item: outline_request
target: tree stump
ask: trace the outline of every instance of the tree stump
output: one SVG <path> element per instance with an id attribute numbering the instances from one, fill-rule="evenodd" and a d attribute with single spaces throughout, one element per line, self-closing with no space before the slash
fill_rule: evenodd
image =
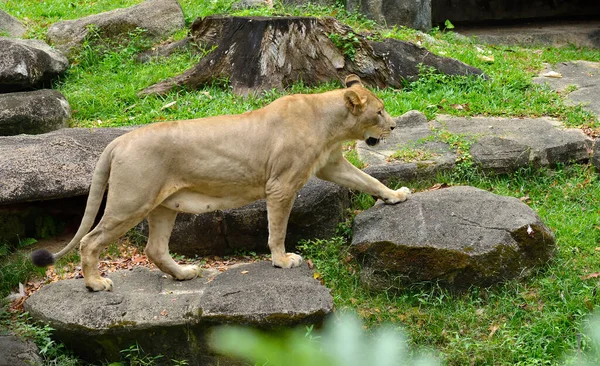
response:
<path id="1" fill-rule="evenodd" d="M 372 87 L 401 87 L 402 80 L 418 77 L 418 64 L 423 63 L 435 67 L 444 62 L 456 65 L 456 74 L 483 74 L 480 70 L 451 59 L 432 55 L 426 50 L 403 41 L 394 41 L 411 47 L 398 47 L 380 42 L 371 42 L 366 37 L 355 32 L 349 27 L 332 18 L 294 17 L 232 17 L 211 16 L 197 19 L 192 25 L 189 38 L 204 49 L 214 49 L 195 66 L 179 75 L 151 86 L 139 93 L 143 95 L 166 93 L 176 87 L 195 89 L 218 80 L 228 80 L 235 94 L 241 95 L 256 94 L 273 89 L 282 90 L 293 83 L 301 81 L 307 86 L 314 86 L 324 82 L 343 80 L 345 76 L 351 73 L 359 75 L 365 84 Z M 412 67 L 399 67 L 399 59 L 412 63 Z M 446 67 L 445 72 L 454 73 Z M 412 54 L 405 54 L 409 50 Z"/>

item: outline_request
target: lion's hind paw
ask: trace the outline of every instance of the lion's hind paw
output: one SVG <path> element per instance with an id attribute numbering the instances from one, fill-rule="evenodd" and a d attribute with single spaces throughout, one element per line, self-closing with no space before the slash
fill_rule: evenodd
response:
<path id="1" fill-rule="evenodd" d="M 273 258 L 273 266 L 283 268 L 290 268 L 297 267 L 301 265 L 303 260 L 301 256 L 297 254 L 293 253 L 285 253 L 285 255 L 279 258 Z"/>

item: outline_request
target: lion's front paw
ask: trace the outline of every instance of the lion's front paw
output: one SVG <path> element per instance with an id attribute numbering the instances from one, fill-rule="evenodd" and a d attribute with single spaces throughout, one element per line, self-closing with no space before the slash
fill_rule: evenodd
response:
<path id="1" fill-rule="evenodd" d="M 112 291 L 113 287 L 113 281 L 108 278 L 105 278 L 99 277 L 97 278 L 85 279 L 85 283 L 86 287 L 89 291 L 97 292 L 98 291 Z"/>
<path id="2" fill-rule="evenodd" d="M 383 201 L 387 204 L 394 204 L 405 201 L 411 193 L 410 189 L 406 187 L 402 187 L 398 189 L 394 191 L 393 190 L 394 195 L 390 197 L 383 198 Z"/>
<path id="3" fill-rule="evenodd" d="M 291 253 L 285 253 L 285 255 L 277 258 L 273 256 L 273 261 L 272 259 L 273 266 L 283 268 L 289 268 L 298 267 L 302 262 L 303 261 L 301 256 L 297 254 Z"/>
<path id="4" fill-rule="evenodd" d="M 188 265 L 184 266 L 180 266 L 181 271 L 175 278 L 182 281 L 184 280 L 188 280 L 192 279 L 196 277 L 201 273 L 201 269 L 196 265 Z"/>

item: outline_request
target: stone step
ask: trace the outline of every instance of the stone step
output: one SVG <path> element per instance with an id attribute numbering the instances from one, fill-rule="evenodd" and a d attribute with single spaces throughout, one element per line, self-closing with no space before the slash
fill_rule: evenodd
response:
<path id="1" fill-rule="evenodd" d="M 268 262 L 262 262 L 233 266 L 224 272 L 205 273 L 204 277 L 186 281 L 176 281 L 160 272 L 138 267 L 130 271 L 119 271 L 108 275 L 114 282 L 114 290 L 110 292 L 88 292 L 82 279 L 63 280 L 45 286 L 26 300 L 25 309 L 34 319 L 46 322 L 55 330 L 54 337 L 63 343 L 78 356 L 90 362 L 99 360 L 120 361 L 120 351 L 137 344 L 148 354 L 162 354 L 168 358 L 196 360 L 195 364 L 229 364 L 215 357 L 208 348 L 207 335 L 213 327 L 225 324 L 244 324 L 266 329 L 288 328 L 300 325 L 320 324 L 333 308 L 333 300 L 328 289 L 313 278 L 313 272 L 305 265 L 292 269 L 275 268 Z"/>

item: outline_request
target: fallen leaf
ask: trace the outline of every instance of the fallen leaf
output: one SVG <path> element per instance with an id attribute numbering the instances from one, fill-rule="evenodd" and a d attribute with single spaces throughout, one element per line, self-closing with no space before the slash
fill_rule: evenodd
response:
<path id="1" fill-rule="evenodd" d="M 199 93 L 200 95 L 208 97 L 210 99 L 212 99 L 212 97 L 209 92 L 205 91 Z"/>
<path id="2" fill-rule="evenodd" d="M 542 74 L 542 76 L 552 78 L 562 78 L 562 74 L 559 73 L 554 71 L 552 71 Z"/>
<path id="3" fill-rule="evenodd" d="M 496 324 L 493 324 L 489 327 L 490 333 L 488 336 L 488 338 L 491 338 L 496 332 L 499 328 L 500 327 Z"/>
<path id="4" fill-rule="evenodd" d="M 172 101 L 172 102 L 165 104 L 163 107 L 162 106 L 160 110 L 163 110 L 167 108 L 171 107 L 177 103 L 177 101 Z"/>
<path id="5" fill-rule="evenodd" d="M 313 274 L 313 278 L 315 279 L 319 279 L 321 278 L 321 274 L 318 272 L 314 272 Z"/>
<path id="6" fill-rule="evenodd" d="M 525 202 L 526 203 L 531 201 L 530 197 L 528 196 L 522 196 L 524 197 L 520 197 L 519 199 L 521 202 Z"/>
<path id="7" fill-rule="evenodd" d="M 160 315 L 165 316 L 169 315 L 168 314 L 168 311 L 167 313 L 166 309 L 162 311 L 161 311 Z"/>
<path id="8" fill-rule="evenodd" d="M 493 63 L 495 60 L 493 55 L 488 56 L 484 55 L 478 55 L 478 58 L 483 61 L 491 63 Z"/>
<path id="9" fill-rule="evenodd" d="M 308 259 L 306 262 L 309 268 L 309 269 L 313 269 L 314 267 L 314 265 L 312 261 L 310 260 L 312 259 Z"/>
<path id="10" fill-rule="evenodd" d="M 241 274 L 247 274 L 248 272 L 246 269 L 245 271 L 241 271 Z"/>
<path id="11" fill-rule="evenodd" d="M 600 277 L 600 272 L 595 272 L 581 277 L 581 280 L 586 280 L 594 278 Z"/>

